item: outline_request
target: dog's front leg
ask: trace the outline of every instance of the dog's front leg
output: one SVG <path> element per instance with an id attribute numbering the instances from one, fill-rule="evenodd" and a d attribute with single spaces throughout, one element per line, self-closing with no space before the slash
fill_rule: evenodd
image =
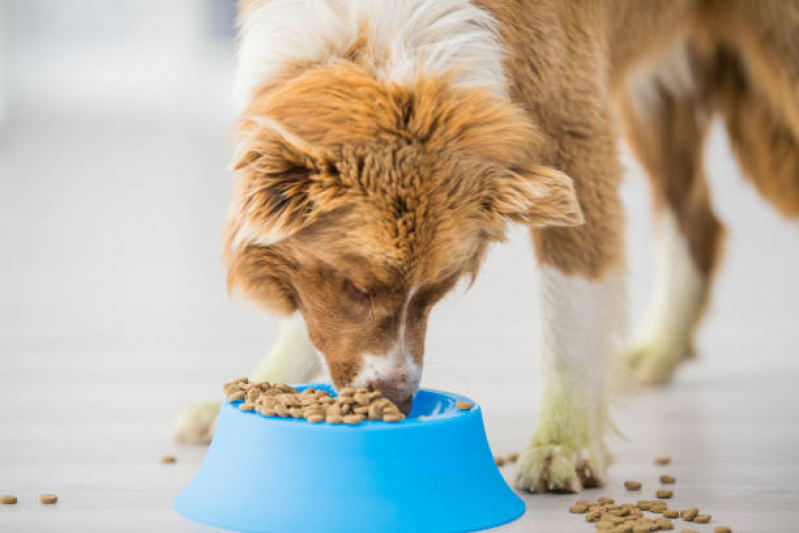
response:
<path id="1" fill-rule="evenodd" d="M 249 377 L 252 382 L 267 381 L 285 383 L 295 383 L 309 380 L 318 375 L 321 369 L 321 359 L 310 341 L 305 324 L 301 316 L 297 315 L 283 321 L 279 335 L 273 346 Z M 221 400 L 210 400 L 189 405 L 179 414 L 175 427 L 174 436 L 179 442 L 203 444 L 211 441 Z"/>
<path id="2" fill-rule="evenodd" d="M 542 274 L 542 311 L 539 376 L 541 400 L 533 439 L 518 461 L 516 483 L 519 488 L 532 491 L 579 492 L 583 487 L 603 485 L 608 456 L 604 441 L 608 420 L 605 383 L 611 361 L 621 348 L 625 331 L 625 294 L 623 268 L 622 208 L 618 192 L 620 172 L 611 129 L 599 127 L 589 135 L 562 139 L 560 153 L 554 164 L 572 177 L 585 220 L 584 225 L 571 228 L 534 229 L 532 234 Z"/>

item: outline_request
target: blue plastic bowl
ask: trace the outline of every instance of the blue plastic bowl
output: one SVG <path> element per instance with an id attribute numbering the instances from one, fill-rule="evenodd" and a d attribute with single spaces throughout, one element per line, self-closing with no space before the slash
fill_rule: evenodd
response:
<path id="1" fill-rule="evenodd" d="M 496 466 L 485 436 L 480 408 L 476 405 L 469 411 L 456 410 L 455 401 L 468 399 L 447 393 L 423 389 L 416 394 L 411 414 L 401 423 L 365 422 L 357 426 L 313 424 L 301 419 L 263 417 L 259 413 L 238 411 L 236 404 L 225 402 L 221 408 L 213 441 L 197 476 L 175 500 L 175 509 L 185 517 L 213 526 L 248 532 L 326 532 L 330 533 L 383 532 L 443 533 L 480 530 L 512 521 L 524 513 L 525 503 L 508 487 Z M 297 388 L 315 387 L 333 392 L 329 386 L 315 384 Z"/>

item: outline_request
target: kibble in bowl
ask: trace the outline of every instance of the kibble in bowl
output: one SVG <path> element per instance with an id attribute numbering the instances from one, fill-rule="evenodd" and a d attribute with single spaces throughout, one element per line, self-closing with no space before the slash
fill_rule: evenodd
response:
<path id="1" fill-rule="evenodd" d="M 497 467 L 486 438 L 480 405 L 454 394 L 423 389 L 417 392 L 411 412 L 404 416 L 390 401 L 374 391 L 342 390 L 337 394 L 327 385 L 289 386 L 254 384 L 239 379 L 224 388 L 229 399 L 220 408 L 215 434 L 201 469 L 187 489 L 176 498 L 175 508 L 183 515 L 203 523 L 228 529 L 255 531 L 431 531 L 468 531 L 488 528 L 508 522 L 524 513 L 524 502 L 507 485 Z M 458 409 L 457 403 L 470 401 L 471 409 Z"/>

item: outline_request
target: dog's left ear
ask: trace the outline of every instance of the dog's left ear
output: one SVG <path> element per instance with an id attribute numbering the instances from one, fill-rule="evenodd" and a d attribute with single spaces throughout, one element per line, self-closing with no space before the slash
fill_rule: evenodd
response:
<path id="1" fill-rule="evenodd" d="M 548 167 L 533 166 L 525 169 L 514 168 L 506 169 L 492 177 L 492 185 L 489 189 L 491 196 L 486 203 L 498 214 L 509 219 L 535 227 L 560 226 L 577 226 L 584 223 L 584 217 L 578 201 L 572 179 L 564 173 Z"/>

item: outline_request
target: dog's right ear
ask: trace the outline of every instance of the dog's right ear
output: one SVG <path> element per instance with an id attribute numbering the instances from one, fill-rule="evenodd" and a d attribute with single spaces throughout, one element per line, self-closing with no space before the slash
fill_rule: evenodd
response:
<path id="1" fill-rule="evenodd" d="M 237 173 L 237 186 L 232 204 L 230 221 L 227 232 L 227 242 L 229 247 L 234 249 L 251 244 L 265 246 L 277 243 L 311 224 L 321 213 L 323 206 L 331 207 L 331 201 L 337 196 L 339 183 L 335 169 L 326 162 L 328 158 L 268 117 L 250 118 L 244 122 L 242 139 L 231 166 Z"/>

